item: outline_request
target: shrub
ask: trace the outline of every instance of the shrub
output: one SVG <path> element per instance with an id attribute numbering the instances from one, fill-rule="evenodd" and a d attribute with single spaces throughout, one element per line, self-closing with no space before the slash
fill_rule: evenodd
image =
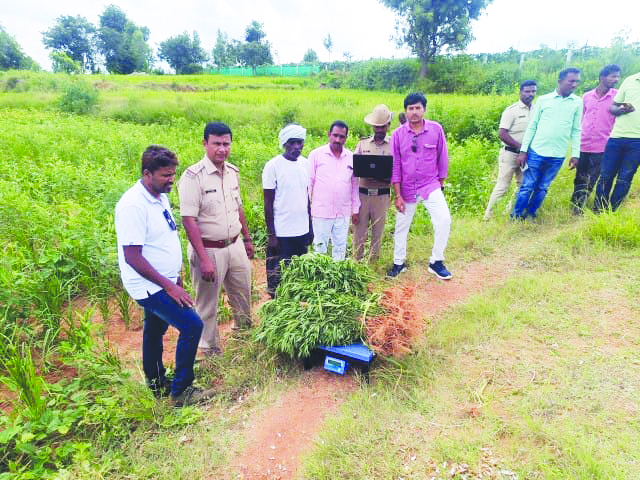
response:
<path id="1" fill-rule="evenodd" d="M 418 60 L 408 59 L 406 60 L 372 60 L 359 63 L 355 65 L 348 79 L 347 83 L 349 88 L 355 88 L 371 90 L 404 90 L 410 88 L 417 77 L 419 66 Z"/>
<path id="2" fill-rule="evenodd" d="M 95 88 L 81 81 L 77 81 L 64 89 L 64 92 L 59 101 L 59 106 L 60 110 L 69 113 L 86 114 L 90 112 L 98 102 L 98 90 Z"/>

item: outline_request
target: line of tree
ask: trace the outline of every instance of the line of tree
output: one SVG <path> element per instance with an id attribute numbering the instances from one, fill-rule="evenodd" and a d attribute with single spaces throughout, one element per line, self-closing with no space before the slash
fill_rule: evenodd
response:
<path id="1" fill-rule="evenodd" d="M 128 74 L 137 71 L 149 71 L 153 64 L 153 53 L 148 44 L 149 29 L 132 22 L 120 8 L 109 4 L 99 18 L 99 25 L 95 26 L 82 16 L 61 16 L 56 20 L 56 24 L 42 34 L 45 47 L 52 50 L 50 55 L 54 71 L 79 72 L 96 72 L 102 62 L 110 73 Z M 397 44 L 409 46 L 420 61 L 420 78 L 426 77 L 429 67 L 443 50 L 462 51 L 472 39 L 470 21 L 477 18 L 492 0 L 378 0 L 397 14 Z M 266 39 L 262 24 L 254 20 L 246 27 L 244 41 L 228 39 L 227 34 L 218 30 L 216 42 L 210 57 L 200 44 L 200 39 L 196 32 L 191 36 L 186 32 L 166 40 L 159 45 L 158 58 L 165 61 L 178 73 L 196 73 L 202 71 L 204 63 L 211 58 L 216 66 L 250 66 L 269 65 L 273 64 L 271 45 Z M 34 63 L 22 53 L 18 44 L 2 30 L 0 34 L 1 47 L 0 68 L 23 68 Z M 314 63 L 318 61 L 316 52 L 309 48 L 303 58 L 303 63 Z M 333 42 L 329 33 L 322 43 L 331 57 Z M 351 53 L 344 52 L 345 61 L 350 63 Z"/>
<path id="2" fill-rule="evenodd" d="M 38 64 L 30 57 L 24 53 L 15 38 L 8 34 L 2 25 L 0 25 L 0 70 L 16 69 L 33 70 L 39 70 L 40 68 Z"/>
<path id="3" fill-rule="evenodd" d="M 114 5 L 108 5 L 99 17 L 99 23 L 96 27 L 83 16 L 59 16 L 55 25 L 43 33 L 43 45 L 52 51 L 50 55 L 54 71 L 77 72 L 97 72 L 102 61 L 109 73 L 127 74 L 137 71 L 147 71 L 153 65 L 153 53 L 148 44 L 149 28 L 136 25 L 131 21 L 123 10 Z"/>
<path id="4" fill-rule="evenodd" d="M 148 44 L 149 30 L 133 23 L 119 7 L 110 4 L 99 18 L 99 25 L 95 26 L 82 16 L 62 16 L 57 19 L 55 25 L 43 33 L 43 43 L 50 50 L 54 71 L 81 72 L 96 72 L 103 63 L 110 73 L 130 73 L 136 71 L 149 71 L 153 65 L 153 53 Z M 378 0 L 397 14 L 396 41 L 400 44 L 409 46 L 417 57 L 419 78 L 423 81 L 431 69 L 435 69 L 428 82 L 438 81 L 441 73 L 453 66 L 459 70 L 478 69 L 478 59 L 471 56 L 453 56 L 451 52 L 462 52 L 472 39 L 471 20 L 477 19 L 492 0 Z M 243 40 L 231 39 L 218 28 L 216 43 L 210 55 L 201 45 L 197 31 L 190 35 L 186 32 L 166 40 L 159 45 L 158 58 L 166 61 L 178 73 L 195 73 L 201 71 L 208 60 L 217 67 L 243 66 L 273 65 L 271 45 L 266 39 L 263 24 L 253 20 L 246 28 Z M 39 68 L 33 60 L 24 54 L 16 41 L 0 25 L 0 69 L 19 68 Z M 541 52 L 531 52 L 533 57 L 542 56 L 545 63 L 553 62 L 555 66 L 563 64 L 563 54 L 543 47 Z M 351 53 L 343 52 L 344 61 L 325 64 L 328 69 L 347 71 L 346 64 L 351 64 Z M 503 73 L 504 81 L 498 82 L 506 87 L 518 76 L 512 64 Z M 512 49 L 504 54 L 484 55 L 484 63 L 504 57 L 516 57 L 522 54 Z M 309 48 L 302 58 L 303 63 L 318 63 L 318 54 Z M 330 57 L 334 46 L 331 35 L 327 34 L 323 44 Z M 386 65 L 377 76 L 395 80 L 396 76 Z M 636 51 L 635 47 L 619 53 L 632 62 Z M 488 80 L 483 90 L 504 88 L 492 80 Z M 404 77 L 414 68 L 407 65 L 395 68 Z M 622 32 L 617 44 L 625 47 L 628 33 Z M 403 78 L 396 88 L 412 80 Z M 595 52 L 598 47 L 588 47 Z M 518 58 L 509 58 L 511 63 Z M 378 84 L 379 80 L 367 83 Z M 587 53 L 583 46 L 582 54 Z"/>
<path id="5" fill-rule="evenodd" d="M 153 53 L 148 44 L 149 29 L 132 22 L 120 8 L 109 4 L 99 18 L 99 25 L 95 26 L 82 16 L 59 16 L 55 25 L 43 33 L 43 44 L 49 49 L 54 71 L 81 72 L 96 72 L 102 62 L 110 73 L 128 74 L 137 71 L 149 71 L 153 64 Z M 398 14 L 397 43 L 409 46 L 420 61 L 420 77 L 426 77 L 429 67 L 443 50 L 462 51 L 472 38 L 470 21 L 478 18 L 483 9 L 493 0 L 378 0 Z M 211 58 L 216 66 L 223 67 L 239 65 L 254 67 L 273 64 L 271 45 L 266 39 L 262 24 L 254 20 L 246 27 L 244 41 L 230 40 L 227 35 L 219 30 Z M 201 46 L 198 34 L 194 32 L 192 38 L 186 32 L 161 42 L 157 56 L 166 62 L 178 73 L 195 73 L 201 70 L 210 57 Z M 34 62 L 21 53 L 19 45 L 2 29 L 0 33 L 0 68 L 24 68 Z M 305 63 L 317 63 L 317 54 L 310 48 L 302 58 Z M 331 56 L 333 42 L 329 33 L 322 43 Z M 350 63 L 351 53 L 344 52 L 345 61 Z"/>
<path id="6" fill-rule="evenodd" d="M 95 26 L 83 16 L 59 16 L 53 26 L 43 33 L 43 42 L 46 48 L 52 50 L 50 54 L 54 71 L 62 71 L 70 73 L 83 72 L 97 72 L 102 62 L 109 73 L 126 74 L 136 71 L 149 71 L 153 65 L 153 53 L 148 44 L 149 31 L 147 27 L 137 25 L 128 19 L 124 11 L 115 5 L 109 5 L 99 17 L 99 25 Z M 210 56 L 201 45 L 199 35 L 194 31 L 192 37 L 186 32 L 161 42 L 158 51 L 158 58 L 165 61 L 179 74 L 198 73 L 203 70 L 203 65 L 212 58 L 216 66 L 256 66 L 273 64 L 271 45 L 266 39 L 266 34 L 261 23 L 254 20 L 246 28 L 244 41 L 231 40 L 219 30 L 216 44 Z"/>

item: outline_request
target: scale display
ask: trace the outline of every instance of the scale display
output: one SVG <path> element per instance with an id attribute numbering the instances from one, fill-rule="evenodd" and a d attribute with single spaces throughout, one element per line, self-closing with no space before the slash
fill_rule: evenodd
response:
<path id="1" fill-rule="evenodd" d="M 327 355 L 324 362 L 324 369 L 342 375 L 344 375 L 349 363 L 344 360 L 332 357 Z"/>

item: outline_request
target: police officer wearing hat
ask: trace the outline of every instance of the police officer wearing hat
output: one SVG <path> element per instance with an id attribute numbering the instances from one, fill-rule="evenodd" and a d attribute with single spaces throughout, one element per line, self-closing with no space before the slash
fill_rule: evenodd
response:
<path id="1" fill-rule="evenodd" d="M 371 234 L 370 261 L 378 260 L 385 223 L 390 203 L 390 181 L 383 181 L 371 178 L 360 178 L 359 187 L 359 193 L 361 204 L 359 215 L 359 223 L 354 226 L 353 239 L 355 260 L 361 260 L 364 256 L 365 243 L 371 226 Z M 393 115 L 386 105 L 380 104 L 375 107 L 372 112 L 364 117 L 364 122 L 372 126 L 374 134 L 360 140 L 355 149 L 354 153 L 358 154 L 383 155 L 392 155 L 390 143 L 390 138 L 387 134 Z"/>

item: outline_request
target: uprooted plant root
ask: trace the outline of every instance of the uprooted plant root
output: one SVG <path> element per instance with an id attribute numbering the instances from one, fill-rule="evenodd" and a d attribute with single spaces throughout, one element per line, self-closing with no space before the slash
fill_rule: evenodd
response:
<path id="1" fill-rule="evenodd" d="M 382 315 L 366 318 L 366 335 L 369 346 L 378 353 L 388 356 L 401 356 L 411 351 L 411 346 L 424 330 L 424 324 L 416 309 L 415 299 L 416 285 L 406 285 L 399 288 L 391 288 L 384 291 L 379 303 L 386 312 Z"/>

